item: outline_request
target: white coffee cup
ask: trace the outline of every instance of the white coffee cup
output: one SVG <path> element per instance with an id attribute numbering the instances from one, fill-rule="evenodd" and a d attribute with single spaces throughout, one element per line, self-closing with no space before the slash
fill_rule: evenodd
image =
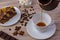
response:
<path id="1" fill-rule="evenodd" d="M 46 31 L 48 26 L 50 25 L 52 20 L 50 16 L 46 13 L 42 13 L 42 21 L 41 18 L 41 13 L 37 13 L 33 15 L 32 19 L 36 29 L 41 32 L 45 32 Z M 42 26 L 38 26 L 37 23 L 41 22 L 41 21 L 47 25 L 43 27 Z"/>

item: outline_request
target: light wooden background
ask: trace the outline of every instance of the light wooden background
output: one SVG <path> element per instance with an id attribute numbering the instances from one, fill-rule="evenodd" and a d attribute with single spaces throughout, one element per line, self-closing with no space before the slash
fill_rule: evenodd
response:
<path id="1" fill-rule="evenodd" d="M 44 40 L 60 40 L 60 2 L 59 4 L 56 9 L 55 9 L 51 11 L 44 11 L 46 12 L 50 15 L 55 22 L 57 28 L 56 32 L 51 38 L 47 39 Z M 18 1 L 19 0 L 0 0 L 0 8 L 4 6 L 13 5 L 17 7 L 19 6 Z M 37 9 L 34 11 L 39 12 L 41 8 L 39 6 L 36 1 L 37 0 L 33 0 L 34 4 L 33 7 L 34 5 L 34 9 Z M 35 39 L 28 35 L 28 32 L 26 35 L 26 38 L 24 39 L 22 36 L 21 40 L 38 40 L 39 39 Z M 15 24 L 18 25 L 19 25 L 19 23 Z M 23 29 L 26 31 L 26 28 Z M 2 39 L 0 38 L 0 40 L 4 40 Z"/>

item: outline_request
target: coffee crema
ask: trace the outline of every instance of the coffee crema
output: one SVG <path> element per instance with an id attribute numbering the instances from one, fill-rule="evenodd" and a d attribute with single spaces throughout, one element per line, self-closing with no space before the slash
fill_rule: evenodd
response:
<path id="1" fill-rule="evenodd" d="M 39 22 L 38 24 L 37 22 L 37 26 L 40 26 L 43 27 L 47 25 L 43 22 Z"/>

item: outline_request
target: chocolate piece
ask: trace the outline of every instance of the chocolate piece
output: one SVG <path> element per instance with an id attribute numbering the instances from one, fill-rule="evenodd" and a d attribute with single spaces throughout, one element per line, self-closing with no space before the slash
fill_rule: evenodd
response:
<path id="1" fill-rule="evenodd" d="M 12 36 L 7 35 L 5 39 L 6 40 L 10 40 L 10 37 Z"/>
<path id="2" fill-rule="evenodd" d="M 21 26 L 19 27 L 18 28 L 16 25 L 15 30 L 18 31 L 21 29 Z"/>
<path id="3" fill-rule="evenodd" d="M 12 33 L 14 34 L 12 35 L 16 36 L 18 33 L 18 31 L 16 31 Z"/>
<path id="4" fill-rule="evenodd" d="M 7 34 L 3 32 L 1 36 L 0 37 L 4 39 L 6 38 Z"/>
<path id="5" fill-rule="evenodd" d="M 2 31 L 0 31 L 0 35 L 1 33 L 0 37 L 4 39 L 5 40 L 10 40 L 12 37 L 14 40 L 18 40 L 17 39 L 9 35 Z"/>
<path id="6" fill-rule="evenodd" d="M 20 31 L 19 34 L 20 35 L 24 36 L 22 35 L 24 35 L 24 31 Z"/>
<path id="7" fill-rule="evenodd" d="M 32 9 L 29 10 L 32 11 Z"/>
<path id="8" fill-rule="evenodd" d="M 10 40 L 19 40 L 14 38 L 15 37 L 10 37 Z"/>
<path id="9" fill-rule="evenodd" d="M 0 31 L 0 37 L 1 35 L 1 34 L 4 32 Z"/>

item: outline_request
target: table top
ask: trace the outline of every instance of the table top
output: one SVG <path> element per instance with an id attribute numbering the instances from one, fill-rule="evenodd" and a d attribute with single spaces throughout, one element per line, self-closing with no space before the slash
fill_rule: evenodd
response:
<path id="1" fill-rule="evenodd" d="M 59 4 L 54 10 L 50 11 L 44 11 L 46 12 L 51 16 L 54 21 L 56 25 L 57 31 L 56 29 L 56 33 L 50 38 L 45 40 L 60 40 L 60 2 Z M 22 26 L 22 30 L 25 32 L 24 36 L 14 36 L 11 34 L 13 31 L 14 30 L 10 31 L 7 29 L 11 28 L 14 29 L 16 25 L 17 26 L 20 26 L 20 23 L 18 21 L 15 25 L 7 27 L 4 27 L 0 26 L 0 30 L 2 30 L 8 34 L 14 37 L 19 39 L 20 40 L 37 40 L 39 39 L 35 39 L 30 36 L 29 35 L 26 30 L 26 27 Z M 19 5 L 18 0 L 0 0 L 0 8 L 6 6 L 13 5 L 19 8 L 20 3 Z M 40 12 L 41 8 L 40 7 L 36 1 L 37 0 L 33 0 L 34 5 L 33 3 L 34 11 L 39 12 Z M 0 40 L 3 40 L 1 37 Z M 27 7 L 27 9 L 28 9 L 28 8 Z M 21 9 L 20 8 L 20 10 L 21 10 Z M 36 10 L 35 11 L 35 9 L 36 9 Z"/>

